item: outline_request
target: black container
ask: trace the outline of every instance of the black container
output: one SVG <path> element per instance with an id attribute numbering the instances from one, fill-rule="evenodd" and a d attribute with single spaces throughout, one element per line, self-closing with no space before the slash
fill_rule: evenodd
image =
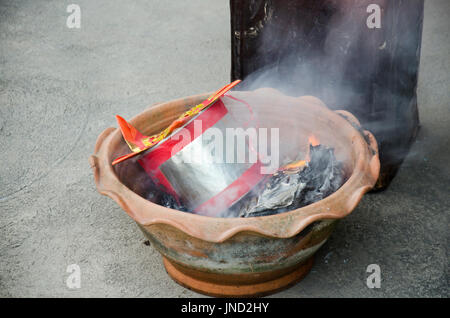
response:
<path id="1" fill-rule="evenodd" d="M 423 0 L 396 1 L 392 0 L 230 0 L 232 43 L 232 64 L 231 79 L 246 79 L 241 87 L 245 89 L 270 85 L 292 96 L 314 95 L 320 98 L 332 109 L 345 109 L 356 115 L 364 127 L 375 134 L 380 147 L 381 173 L 376 188 L 385 188 L 395 175 L 417 133 L 419 124 L 416 93 L 423 20 Z M 378 7 L 380 20 L 376 20 Z M 372 23 L 379 21 L 380 25 Z"/>

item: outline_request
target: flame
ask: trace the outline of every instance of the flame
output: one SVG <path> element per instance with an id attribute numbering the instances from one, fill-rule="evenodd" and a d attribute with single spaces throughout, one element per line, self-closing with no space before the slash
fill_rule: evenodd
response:
<path id="1" fill-rule="evenodd" d="M 282 170 L 291 170 L 300 168 L 306 165 L 307 162 L 304 160 L 300 160 L 295 162 L 294 162 L 284 166 L 283 168 L 282 166 Z"/>
<path id="2" fill-rule="evenodd" d="M 319 139 L 315 136 L 314 135 L 310 135 L 308 139 L 310 145 L 314 146 L 318 146 L 320 143 Z"/>
<path id="3" fill-rule="evenodd" d="M 314 135 L 310 135 L 308 138 L 308 142 L 309 142 L 307 149 L 307 153 L 305 159 L 308 163 L 311 160 L 310 155 L 310 146 L 312 146 L 314 147 L 319 145 L 320 143 L 319 139 L 315 136 Z"/>
<path id="4" fill-rule="evenodd" d="M 311 135 L 307 138 L 309 143 L 307 148 L 307 152 L 304 160 L 299 160 L 286 165 L 279 169 L 283 171 L 286 170 L 296 170 L 303 167 L 311 160 L 310 155 L 310 145 L 314 147 L 320 145 L 319 137 L 318 139 L 315 135 Z"/>

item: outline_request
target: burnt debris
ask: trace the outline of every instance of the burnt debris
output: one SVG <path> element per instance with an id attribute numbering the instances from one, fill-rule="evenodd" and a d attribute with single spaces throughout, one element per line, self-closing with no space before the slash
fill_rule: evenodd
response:
<path id="1" fill-rule="evenodd" d="M 314 146 L 310 145 L 310 161 L 295 170 L 286 170 L 280 171 L 270 177 L 268 181 L 261 187 L 239 202 L 239 217 L 247 217 L 271 215 L 293 210 L 313 203 L 321 200 L 338 190 L 345 180 L 342 164 L 336 160 L 333 149 L 322 145 Z"/>
<path id="2" fill-rule="evenodd" d="M 331 148 L 321 145 L 314 146 L 310 144 L 310 160 L 303 165 L 294 169 L 281 170 L 267 178 L 258 186 L 221 215 L 221 217 L 251 217 L 271 215 L 277 214 L 299 208 L 320 201 L 339 189 L 345 180 L 345 176 L 342 164 L 335 157 L 333 148 Z M 153 193 L 148 195 L 147 199 L 166 207 L 186 212 L 189 212 L 183 204 L 179 202 L 171 195 L 163 191 L 161 187 L 158 187 L 158 191 L 150 191 Z"/>

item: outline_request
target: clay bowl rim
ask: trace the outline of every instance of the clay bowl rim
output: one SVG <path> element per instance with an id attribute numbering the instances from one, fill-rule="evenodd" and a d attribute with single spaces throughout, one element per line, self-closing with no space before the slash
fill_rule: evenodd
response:
<path id="1" fill-rule="evenodd" d="M 340 219 L 351 213 L 360 201 L 363 195 L 374 186 L 379 175 L 380 166 L 377 143 L 373 135 L 365 129 L 364 133 L 371 143 L 368 145 L 364 138 L 354 125 L 361 126 L 357 119 L 350 113 L 342 110 L 336 111 L 331 110 L 317 98 L 310 96 L 301 96 L 308 102 L 327 114 L 329 118 L 338 124 L 354 130 L 352 138 L 353 147 L 359 147 L 360 151 L 352 172 L 346 182 L 335 192 L 324 199 L 301 208 L 274 215 L 245 218 L 220 218 L 193 214 L 163 207 L 145 199 L 130 189 L 120 181 L 113 168 L 110 161 L 113 151 L 112 142 L 117 143 L 119 138 L 123 142 L 120 130 L 112 127 L 105 129 L 98 137 L 94 152 L 89 159 L 98 192 L 111 198 L 137 222 L 146 228 L 156 224 L 164 224 L 172 226 L 192 237 L 214 243 L 221 243 L 241 232 L 250 232 L 271 238 L 289 238 L 299 233 L 311 223 L 324 219 Z M 200 101 L 206 98 L 210 94 L 199 94 L 153 105 L 129 120 L 133 125 L 139 118 L 148 117 L 150 113 L 182 103 Z"/>

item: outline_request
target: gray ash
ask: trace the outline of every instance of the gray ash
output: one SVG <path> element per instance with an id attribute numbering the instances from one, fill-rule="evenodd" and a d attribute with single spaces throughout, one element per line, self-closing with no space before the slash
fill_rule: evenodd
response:
<path id="1" fill-rule="evenodd" d="M 185 212 L 190 212 L 181 201 L 177 200 L 173 195 L 167 192 L 163 186 L 154 183 L 150 178 L 146 178 L 146 189 L 149 191 L 143 196 L 148 200 L 164 207 L 174 209 Z"/>
<path id="2" fill-rule="evenodd" d="M 342 164 L 335 157 L 333 149 L 322 145 L 314 146 L 310 145 L 310 161 L 303 167 L 293 170 L 288 170 L 280 171 L 268 177 L 258 186 L 235 204 L 221 216 L 223 217 L 253 217 L 277 214 L 299 208 L 321 200 L 338 190 L 345 181 L 345 176 Z M 173 196 L 165 192 L 161 188 L 148 195 L 147 199 L 166 207 L 187 212 L 189 212 L 182 203 L 178 202 Z"/>
<path id="3" fill-rule="evenodd" d="M 170 194 L 167 193 L 162 191 L 162 193 L 159 198 L 158 203 L 159 204 L 165 207 L 174 209 L 186 212 L 189 212 L 185 206 L 181 203 L 176 200 L 175 197 Z"/>
<path id="4" fill-rule="evenodd" d="M 239 217 L 248 217 L 270 215 L 276 214 L 300 208 L 321 200 L 338 190 L 345 180 L 343 167 L 341 163 L 335 158 L 333 149 L 320 145 L 316 146 L 310 146 L 310 161 L 303 167 L 295 171 L 280 171 L 273 175 L 261 186 L 238 202 L 238 206 L 232 208 L 234 211 L 239 210 Z"/>

